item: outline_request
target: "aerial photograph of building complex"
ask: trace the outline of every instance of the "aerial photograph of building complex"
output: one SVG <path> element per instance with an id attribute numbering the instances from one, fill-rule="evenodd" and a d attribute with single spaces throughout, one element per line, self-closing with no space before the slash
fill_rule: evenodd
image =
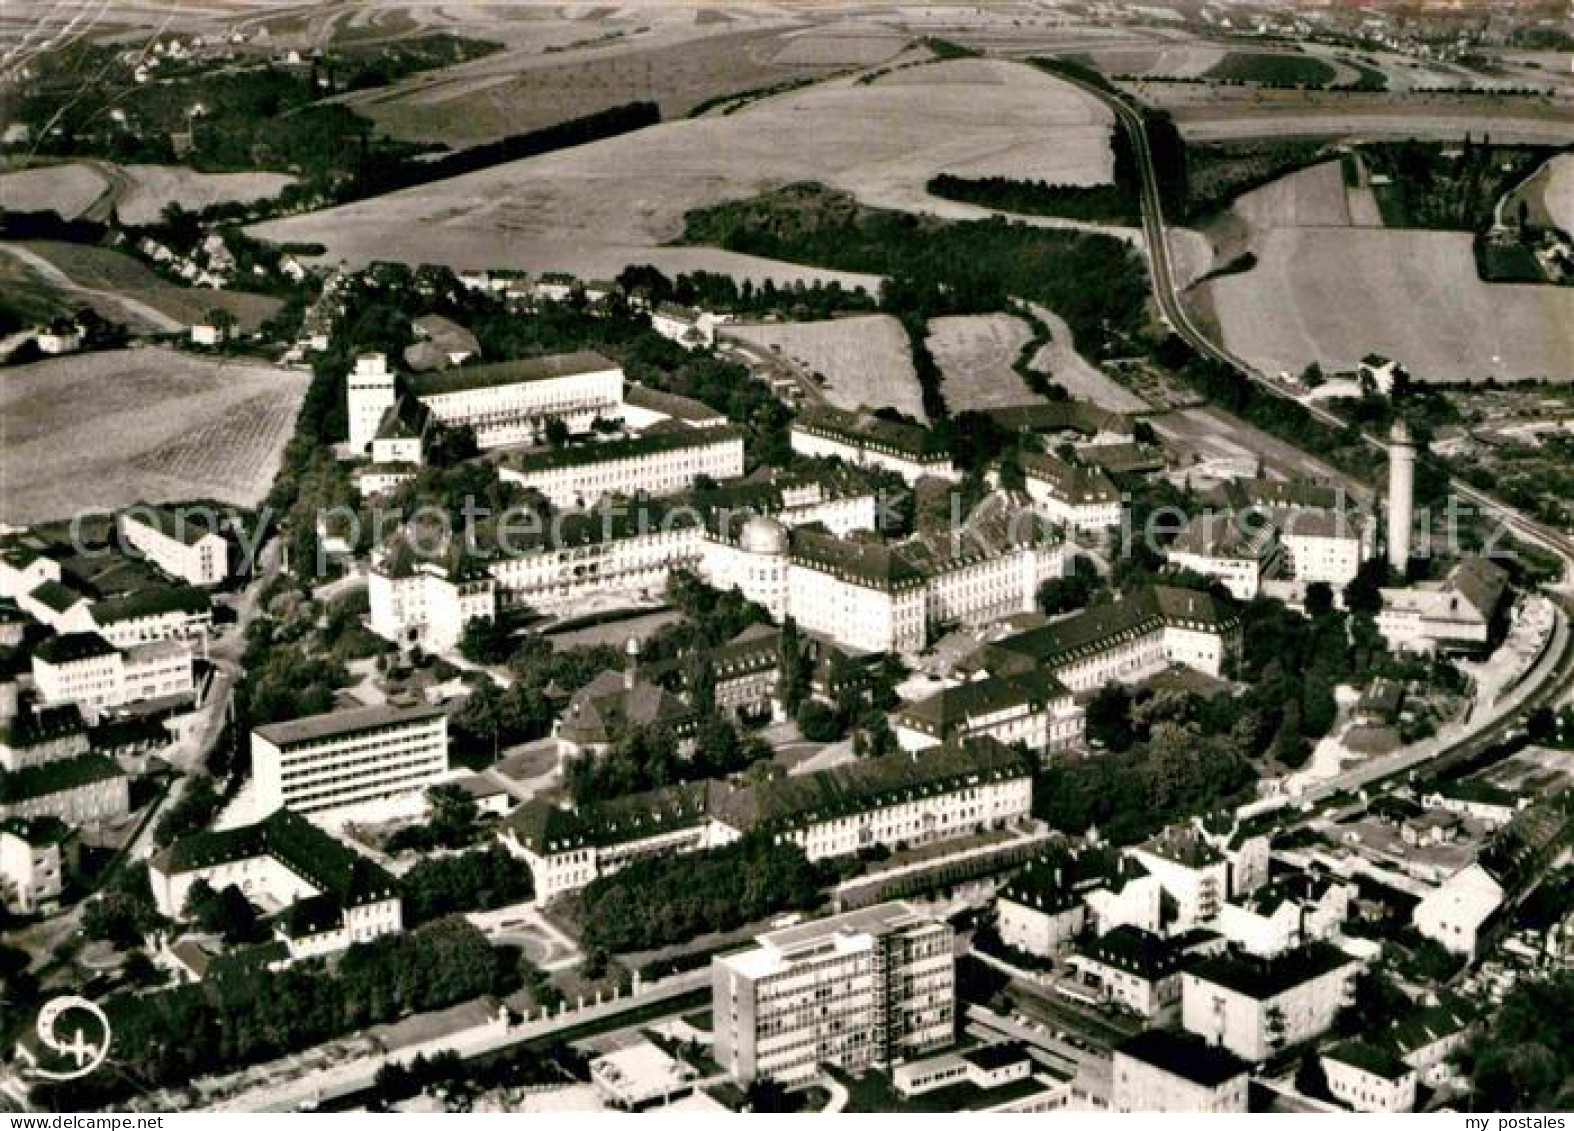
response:
<path id="1" fill-rule="evenodd" d="M 242 1113 L 1055 1113 L 1436 1114 L 1460 1131 L 1557 1126 L 1574 1106 L 1574 4 L 1541 0 L 21 0 L 0 6 L 0 1120 Z"/>

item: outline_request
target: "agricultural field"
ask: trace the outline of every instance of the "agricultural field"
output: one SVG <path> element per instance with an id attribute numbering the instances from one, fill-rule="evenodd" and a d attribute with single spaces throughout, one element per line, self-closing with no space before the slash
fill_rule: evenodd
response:
<path id="1" fill-rule="evenodd" d="M 924 418 L 921 392 L 905 332 L 895 318 L 888 315 L 869 315 L 820 322 L 766 323 L 728 327 L 728 335 L 776 354 L 812 376 L 824 377 L 820 387 L 828 404 L 844 409 L 891 407 L 920 419 Z"/>
<path id="2" fill-rule="evenodd" d="M 1094 97 L 1020 63 L 963 59 L 913 68 L 869 84 L 839 79 L 753 103 L 732 114 L 669 122 L 629 135 L 511 163 L 407 191 L 257 225 L 251 233 L 276 242 L 322 243 L 328 258 L 358 265 L 376 259 L 442 263 L 456 267 L 511 266 L 533 271 L 561 270 L 587 276 L 615 274 L 623 263 L 649 262 L 673 270 L 673 250 L 663 247 L 680 236 L 686 211 L 804 181 L 817 181 L 851 192 L 869 205 L 931 211 L 926 185 L 933 175 L 1029 177 L 1068 184 L 1104 184 L 1112 177 L 1109 113 Z M 764 264 L 730 262 L 723 251 L 704 251 L 710 270 L 757 271 Z"/>
<path id="3" fill-rule="evenodd" d="M 1051 336 L 1030 363 L 1031 369 L 1047 374 L 1057 384 L 1066 389 L 1073 399 L 1085 400 L 1117 412 L 1140 412 L 1150 407 L 1143 399 L 1112 378 L 1078 352 L 1074 337 L 1065 321 L 1044 307 L 1035 305 L 1031 308 L 1036 317 L 1049 328 Z"/>
<path id="4" fill-rule="evenodd" d="M 929 321 L 928 347 L 942 373 L 942 394 L 953 413 L 1033 403 L 1042 399 L 1032 392 L 1013 366 L 1022 350 L 1032 340 L 1033 330 L 1023 319 L 1007 314 L 938 317 Z"/>
<path id="5" fill-rule="evenodd" d="M 113 209 L 126 224 L 156 223 L 166 205 L 174 202 L 193 212 L 221 202 L 258 200 L 274 196 L 296 179 L 284 174 L 262 172 L 209 174 L 178 166 L 154 165 L 118 165 L 107 161 L 59 163 L 0 173 L 0 207 L 16 211 L 55 211 L 68 220 L 80 217 L 105 221 Z"/>
<path id="6" fill-rule="evenodd" d="M 281 307 L 281 299 L 235 291 L 183 287 L 167 281 L 130 256 L 108 248 L 52 241 L 25 241 L 12 245 L 0 245 L 0 250 L 11 250 L 48 278 L 84 300 L 103 316 L 139 328 L 166 331 L 183 328 L 206 318 L 214 308 L 225 309 L 235 316 L 240 330 L 252 331 Z"/>
<path id="7" fill-rule="evenodd" d="M 56 211 L 65 219 L 78 218 L 109 190 L 108 182 L 95 167 L 81 163 L 63 163 L 0 173 L 0 209 L 21 212 Z"/>
<path id="8" fill-rule="evenodd" d="M 1207 283 L 1228 346 L 1267 372 L 1299 372 L 1314 360 L 1327 369 L 1353 370 L 1363 356 L 1374 352 L 1401 360 L 1419 380 L 1447 383 L 1495 378 L 1505 381 L 1536 378 L 1574 380 L 1574 292 L 1564 288 L 1482 282 L 1477 276 L 1470 233 L 1344 228 L 1274 228 L 1257 239 L 1257 267 Z"/>
<path id="9" fill-rule="evenodd" d="M 271 172 L 203 173 L 179 166 L 151 165 L 125 165 L 117 168 L 131 183 L 120 192 L 116 205 L 120 218 L 129 225 L 154 223 L 168 204 L 175 203 L 190 211 L 199 211 L 217 203 L 248 202 L 274 197 L 297 180 L 292 176 Z"/>
<path id="10" fill-rule="evenodd" d="M 579 40 L 545 44 L 534 41 L 492 57 L 344 100 L 390 135 L 402 140 L 439 142 L 456 148 L 546 126 L 639 99 L 657 102 L 665 119 L 678 119 L 722 97 L 890 62 L 909 48 L 909 38 L 880 26 L 802 29 L 756 16 L 738 25 L 680 23 L 654 9 L 638 9 L 578 27 Z"/>
<path id="11" fill-rule="evenodd" d="M 1514 221 L 1518 215 L 1520 203 L 1524 202 L 1527 218 L 1531 224 L 1542 227 L 1556 227 L 1574 235 L 1574 154 L 1562 154 L 1551 159 L 1531 177 L 1509 195 L 1502 207 L 1502 214 L 1508 221 Z"/>
<path id="12" fill-rule="evenodd" d="M 1333 159 L 1296 172 L 1242 195 L 1233 206 L 1233 211 L 1254 229 L 1285 227 L 1347 227 L 1352 223 L 1347 188 L 1340 161 Z"/>
<path id="13" fill-rule="evenodd" d="M 256 363 L 225 362 L 151 348 L 84 354 L 13 368 L 0 375 L 0 417 L 6 421 L 6 442 L 0 456 L 0 522 L 28 524 L 129 505 L 134 502 L 209 497 L 237 505 L 254 506 L 269 490 L 310 377 Z"/>

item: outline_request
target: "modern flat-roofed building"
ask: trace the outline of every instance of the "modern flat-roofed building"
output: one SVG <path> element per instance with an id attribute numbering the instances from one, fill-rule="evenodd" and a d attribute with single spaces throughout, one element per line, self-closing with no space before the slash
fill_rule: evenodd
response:
<path id="1" fill-rule="evenodd" d="M 1118 1113 L 1147 1112 L 1178 1113 L 1245 1113 L 1248 1109 L 1249 1066 L 1229 1051 L 1210 1044 L 1193 1034 L 1153 1028 L 1116 1045 L 1113 1056 L 1111 1110 Z"/>
<path id="2" fill-rule="evenodd" d="M 228 541 L 211 527 L 211 516 L 200 511 L 138 504 L 119 515 L 119 528 L 123 538 L 165 574 L 194 586 L 213 586 L 221 583 L 229 576 Z"/>
<path id="3" fill-rule="evenodd" d="M 686 491 L 702 476 L 717 480 L 737 478 L 745 473 L 743 433 L 731 427 L 695 428 L 679 425 L 659 425 L 638 436 L 511 455 L 497 466 L 501 480 L 538 491 L 559 509 L 590 506 L 607 495 L 670 495 Z"/>
<path id="4" fill-rule="evenodd" d="M 325 714 L 256 728 L 252 731 L 252 757 L 260 812 L 284 808 L 310 813 L 420 793 L 448 771 L 447 716 L 441 708 L 376 706 Z"/>
<path id="5" fill-rule="evenodd" d="M 171 919 L 182 919 L 191 888 L 201 880 L 216 891 L 233 885 L 248 899 L 286 908 L 275 929 L 294 959 L 337 951 L 402 929 L 402 902 L 397 882 L 389 873 L 290 810 L 279 808 L 257 823 L 228 829 L 204 831 L 181 839 L 153 857 L 149 865 L 149 881 L 159 913 Z"/>
<path id="6" fill-rule="evenodd" d="M 948 924 L 930 918 L 909 904 L 895 901 L 759 935 L 756 948 L 712 959 L 713 1058 L 737 1081 L 766 1077 L 794 1081 L 813 1075 L 820 1065 L 832 1064 L 852 1072 L 889 1064 L 953 1042 L 955 1029 L 955 977 L 954 932 Z"/>
<path id="7" fill-rule="evenodd" d="M 98 632 L 112 644 L 124 648 L 176 638 L 205 638 L 213 627 L 213 608 L 211 598 L 205 590 L 188 584 L 165 589 L 146 591 L 95 603 L 90 610 L 91 619 Z"/>
<path id="8" fill-rule="evenodd" d="M 34 683 L 43 706 L 75 704 L 91 722 L 106 710 L 124 703 L 124 657 L 120 651 L 97 633 L 74 633 L 54 637 L 42 643 L 33 653 L 32 664 Z"/>

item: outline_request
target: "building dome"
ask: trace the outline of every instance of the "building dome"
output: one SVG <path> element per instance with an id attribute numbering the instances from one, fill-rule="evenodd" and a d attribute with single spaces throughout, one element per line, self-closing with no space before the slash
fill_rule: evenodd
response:
<path id="1" fill-rule="evenodd" d="M 744 525 L 740 533 L 739 546 L 743 551 L 758 554 L 784 554 L 788 548 L 788 535 L 786 529 L 778 522 L 769 518 L 757 516 L 750 518 Z"/>

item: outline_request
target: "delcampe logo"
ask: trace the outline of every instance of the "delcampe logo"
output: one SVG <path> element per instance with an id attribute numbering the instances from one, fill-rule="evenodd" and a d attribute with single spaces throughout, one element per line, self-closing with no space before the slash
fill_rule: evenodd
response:
<path id="1" fill-rule="evenodd" d="M 107 1057 L 111 1042 L 111 1027 L 103 1010 L 93 1002 L 77 995 L 66 995 L 51 999 L 41 1008 L 37 1019 L 38 1055 L 30 1070 L 32 1076 L 50 1080 L 63 1081 L 81 1078 L 95 1071 Z"/>

